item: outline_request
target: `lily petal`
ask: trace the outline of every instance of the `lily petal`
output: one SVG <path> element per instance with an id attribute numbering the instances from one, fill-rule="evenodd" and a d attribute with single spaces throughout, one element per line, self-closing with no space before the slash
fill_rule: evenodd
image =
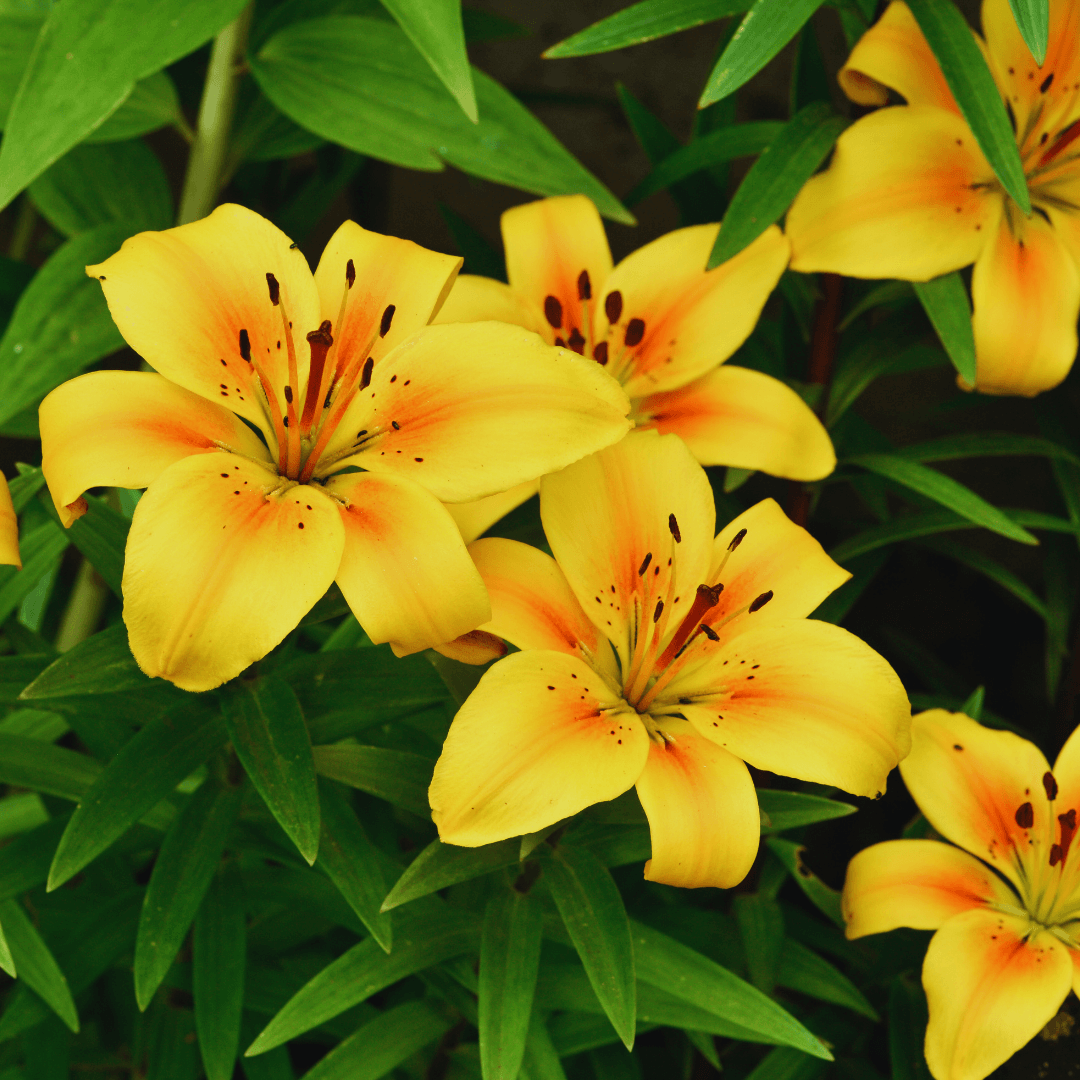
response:
<path id="1" fill-rule="evenodd" d="M 611 692 L 603 680 L 580 659 L 558 652 L 532 650 L 507 656 L 488 671 L 457 714 L 448 733 L 429 790 L 433 818 L 444 843 L 477 846 L 542 829 L 593 804 L 615 798 L 633 785 L 645 767 L 650 739 L 637 714 Z"/>
<path id="2" fill-rule="evenodd" d="M 888 104 L 888 87 L 900 93 L 909 105 L 931 105 L 961 115 L 938 63 L 914 17 L 905 3 L 894 0 L 882 16 L 859 40 L 838 76 L 841 87 L 850 99 L 860 104 L 871 106 Z"/>
<path id="3" fill-rule="evenodd" d="M 521 292 L 500 281 L 482 276 L 462 274 L 458 276 L 444 304 L 432 322 L 437 324 L 497 321 L 520 326 L 553 339 L 553 329 L 541 315 L 536 303 L 530 303 Z"/>
<path id="4" fill-rule="evenodd" d="M 1053 1018 L 1069 991 L 1073 972 L 1067 948 L 1046 930 L 1032 934 L 1029 920 L 977 908 L 949 919 L 931 940 L 923 967 L 923 983 L 926 990 L 930 1017 L 926 1037 L 926 1058 L 931 1074 L 944 1080 L 982 1080 L 1028 1042 Z"/>
<path id="5" fill-rule="evenodd" d="M 707 465 L 725 465 L 764 472 L 789 479 L 808 481 L 822 479 L 835 469 L 836 459 L 831 440 L 820 420 L 797 393 L 781 381 L 763 373 L 731 365 L 724 365 L 674 391 L 649 395 L 634 404 L 640 425 L 680 436 L 700 463 Z"/>
<path id="6" fill-rule="evenodd" d="M 407 476 L 445 502 L 467 501 L 491 495 L 564 466 L 619 439 L 629 428 L 629 401 L 616 383 L 596 364 L 567 351 L 546 346 L 540 337 L 521 328 L 491 322 L 427 327 L 386 357 L 375 369 L 370 388 L 357 396 L 331 442 L 319 472 L 325 474 L 349 465 Z M 346 456 L 362 430 L 374 436 L 360 436 L 362 450 Z"/>
<path id="7" fill-rule="evenodd" d="M 150 485 L 168 466 L 189 455 L 226 450 L 260 461 L 270 461 L 267 449 L 251 429 L 227 409 L 154 373 L 125 371 L 101 371 L 84 374 L 60 385 L 45 398 L 38 409 L 43 451 L 43 470 L 57 509 L 66 527 L 79 515 L 68 508 L 88 489 L 99 485 L 138 489 Z"/>
<path id="8" fill-rule="evenodd" d="M 6 478 L 0 475 L 0 564 L 11 565 L 21 568 L 22 564 L 20 559 L 18 539 L 18 523 Z"/>
<path id="9" fill-rule="evenodd" d="M 342 556 L 344 529 L 337 505 L 315 486 L 284 483 L 272 470 L 239 455 L 219 452 L 187 456 L 168 467 L 152 483 L 136 508 L 127 545 L 123 580 L 124 616 L 133 655 L 147 675 L 164 677 L 186 690 L 208 690 L 235 676 L 276 646 L 332 584 Z"/>
<path id="10" fill-rule="evenodd" d="M 801 272 L 828 271 L 866 278 L 894 277 L 922 281 L 968 265 L 979 256 L 996 221 L 1002 196 L 986 185 L 994 176 L 962 118 L 929 105 L 885 108 L 860 119 L 839 137 L 830 168 L 807 181 L 788 213 L 785 226 L 792 245 L 791 268 Z"/>
<path id="11" fill-rule="evenodd" d="M 568 342 L 574 329 L 586 334 L 590 319 L 590 306 L 595 310 L 596 300 L 613 267 L 610 251 L 600 215 L 592 201 L 582 194 L 543 199 L 509 209 L 502 215 L 501 222 L 509 284 L 533 310 L 533 322 L 541 320 L 546 339 L 553 342 L 558 335 Z M 584 272 L 587 289 L 580 288 Z"/>
<path id="12" fill-rule="evenodd" d="M 688 701 L 679 709 L 700 733 L 757 768 L 805 780 L 837 786 L 856 795 L 874 797 L 884 792 L 887 774 L 909 750 L 910 709 L 904 688 L 888 663 L 857 637 L 834 625 L 812 620 L 793 620 L 749 630 L 730 641 L 713 644 L 698 636 L 698 646 L 665 692 L 665 701 Z"/>
<path id="13" fill-rule="evenodd" d="M 1053 772 L 1058 788 L 1058 802 L 1061 808 L 1080 808 L 1080 726 L 1078 726 L 1069 737 L 1054 763 Z"/>
<path id="14" fill-rule="evenodd" d="M 608 345 L 608 367 L 621 380 L 632 398 L 674 389 L 712 369 L 732 355 L 754 329 L 763 306 L 786 268 L 790 252 L 788 240 L 776 226 L 771 226 L 744 250 L 711 271 L 704 269 L 721 226 L 714 224 L 677 229 L 636 250 L 616 266 L 604 287 L 604 295 L 594 318 L 597 338 L 613 333 Z M 609 298 L 617 293 L 621 299 L 620 312 L 614 324 L 608 323 Z M 643 325 L 634 345 L 632 322 Z"/>
<path id="15" fill-rule="evenodd" d="M 1027 220 L 1005 214 L 975 266 L 972 279 L 973 323 L 977 361 L 977 389 L 984 393 L 1032 396 L 1059 384 L 1069 372 L 1077 353 L 1077 317 L 1080 312 L 1080 274 L 1076 262 L 1054 228 L 1036 215 Z M 1056 217 L 1065 217 L 1060 212 L 1050 211 Z"/>
<path id="16" fill-rule="evenodd" d="M 288 381 L 287 346 L 280 307 L 271 303 L 266 275 L 271 272 L 277 279 L 299 358 L 307 356 L 306 332 L 319 326 L 319 298 L 304 256 L 283 232 L 259 215 L 238 205 L 225 204 L 203 219 L 165 231 L 141 233 L 125 241 L 120 250 L 103 263 L 86 268 L 88 275 L 99 278 L 115 323 L 129 345 L 157 371 L 170 380 L 233 411 L 271 432 L 264 415 L 259 379 L 252 364 L 241 354 L 244 349 L 263 367 L 285 411 L 284 387 Z"/>
<path id="17" fill-rule="evenodd" d="M 730 888 L 742 881 L 753 865 L 760 841 L 760 817 L 756 792 L 744 762 L 701 736 L 687 723 L 665 717 L 664 732 L 673 738 L 662 745 L 650 741 L 648 761 L 635 786 L 650 824 L 653 857 L 645 864 L 645 879 L 685 888 L 711 887 Z"/>
<path id="18" fill-rule="evenodd" d="M 325 489 L 343 503 L 344 547 L 336 580 L 347 602 L 373 643 L 392 642 L 399 657 L 439 644 L 472 630 L 489 619 L 491 610 L 483 583 L 446 508 L 421 486 L 400 476 L 383 473 L 345 473 L 328 481 Z"/>
<path id="19" fill-rule="evenodd" d="M 667 626 L 674 628 L 693 603 L 697 586 L 706 580 L 715 519 L 714 503 L 706 475 L 677 436 L 635 431 L 621 442 L 541 481 L 541 517 L 552 552 L 587 616 L 622 654 L 624 662 L 629 661 L 632 630 L 645 621 L 636 612 L 654 612 L 659 597 Z"/>
<path id="20" fill-rule="evenodd" d="M 430 251 L 414 242 L 370 231 L 351 221 L 345 221 L 334 233 L 323 252 L 314 276 L 320 299 L 321 318 L 331 320 L 334 342 L 327 364 L 339 358 L 345 361 L 372 355 L 376 363 L 392 349 L 428 324 L 444 303 L 463 262 L 462 258 Z M 347 264 L 351 263 L 356 280 L 349 288 Z M 338 322 L 344 297 L 347 301 L 343 322 Z"/>
<path id="21" fill-rule="evenodd" d="M 901 773 L 911 795 L 933 827 L 946 838 L 984 860 L 1019 886 L 1025 876 L 1019 860 L 1047 831 L 1049 810 L 1042 779 L 1051 771 L 1044 755 L 1033 743 L 1010 732 L 987 729 L 962 714 L 936 709 L 917 714 L 912 721 L 912 752 L 901 765 Z M 1016 818 L 1031 822 L 1023 828 Z"/>
<path id="22" fill-rule="evenodd" d="M 894 840 L 876 844 L 859 852 L 849 863 L 843 891 L 842 902 L 848 937 L 852 939 L 904 927 L 924 930 L 937 929 L 948 919 L 962 912 L 999 903 L 1018 906 L 1017 897 L 991 869 L 961 849 L 933 840 Z"/>
<path id="23" fill-rule="evenodd" d="M 539 485 L 537 480 L 530 480 L 506 490 L 478 500 L 462 503 L 446 503 L 447 509 L 455 521 L 466 544 L 472 543 L 493 525 L 537 493 Z"/>
<path id="24" fill-rule="evenodd" d="M 520 649 L 554 650 L 581 657 L 585 662 L 616 682 L 614 660 L 610 647 L 583 610 L 556 561 L 540 550 L 516 541 L 500 538 L 488 538 L 474 542 L 469 550 L 491 599 L 491 619 L 483 629 L 509 641 Z"/>

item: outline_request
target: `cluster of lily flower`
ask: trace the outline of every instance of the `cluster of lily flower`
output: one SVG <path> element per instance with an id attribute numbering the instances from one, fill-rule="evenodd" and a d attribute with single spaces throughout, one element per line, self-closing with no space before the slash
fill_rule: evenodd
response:
<path id="1" fill-rule="evenodd" d="M 907 7 L 896 2 L 857 46 L 840 79 L 854 101 L 882 105 L 894 89 L 908 102 L 869 114 L 841 136 L 831 166 L 807 185 L 786 219 L 716 270 L 703 270 L 720 226 L 681 228 L 613 265 L 600 217 L 584 196 L 549 198 L 510 210 L 502 219 L 510 284 L 457 274 L 462 261 L 344 223 L 313 273 L 291 240 L 257 214 L 230 204 L 192 225 L 137 236 L 89 273 L 99 279 L 121 334 L 157 373 L 99 370 L 58 387 L 40 407 L 44 473 L 64 524 L 79 518 L 88 487 L 147 488 L 133 517 L 123 578 L 124 618 L 139 666 L 192 692 L 212 689 L 273 650 L 335 581 L 368 636 L 402 655 L 429 648 L 490 668 L 452 722 L 429 792 L 442 840 L 471 847 L 538 830 L 636 786 L 653 835 L 646 878 L 679 886 L 734 886 L 748 873 L 759 849 L 759 810 L 747 765 L 873 798 L 895 765 L 940 840 L 887 841 L 852 861 L 842 900 L 850 937 L 906 926 L 936 930 L 923 969 L 930 1010 L 926 1057 L 937 1080 L 980 1080 L 1035 1035 L 1080 981 L 1080 868 L 1072 843 L 1080 800 L 1080 735 L 1070 739 L 1053 770 L 1032 743 L 938 710 L 912 718 L 905 690 L 886 660 L 844 629 L 807 618 L 849 575 L 769 499 L 715 533 L 714 501 L 702 464 L 724 464 L 803 481 L 824 478 L 836 464 L 828 433 L 796 392 L 776 378 L 723 363 L 747 337 L 785 268 L 922 279 L 972 263 L 979 390 L 1031 394 L 1061 381 L 1075 355 L 1080 283 L 1076 210 L 1080 4 L 1054 2 L 1046 77 L 1038 77 L 1004 0 L 986 2 L 987 55 L 1015 116 L 1037 215 L 1019 219 L 995 181 Z M 475 537 L 537 490 L 551 555 L 512 540 Z M 0 517 L 7 561 L 19 561 L 9 498 Z"/>

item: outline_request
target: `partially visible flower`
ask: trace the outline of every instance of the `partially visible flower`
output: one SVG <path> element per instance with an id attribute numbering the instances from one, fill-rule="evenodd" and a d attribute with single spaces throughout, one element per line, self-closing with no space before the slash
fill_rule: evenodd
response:
<path id="1" fill-rule="evenodd" d="M 13 565 L 21 568 L 18 539 L 18 523 L 7 482 L 4 477 L 0 474 L 0 565 Z"/>
<path id="2" fill-rule="evenodd" d="M 589 198 L 579 195 L 543 199 L 507 210 L 501 218 L 509 284 L 468 274 L 458 278 L 435 322 L 445 323 L 497 319 L 526 327 L 599 363 L 622 384 L 633 404 L 634 425 L 680 435 L 701 464 L 736 466 L 797 480 L 818 480 L 835 468 L 835 455 L 827 431 L 798 394 L 779 380 L 758 371 L 724 364 L 751 333 L 766 301 L 787 265 L 790 246 L 780 230 L 773 226 L 737 256 L 708 272 L 704 269 L 721 225 L 713 224 L 680 229 L 651 242 L 614 266 L 600 215 Z M 453 511 L 470 539 L 514 504 L 509 495 L 492 501 L 492 513 L 465 505 Z M 534 489 L 521 489 L 519 502 Z"/>
<path id="3" fill-rule="evenodd" d="M 972 290 L 978 391 L 1033 396 L 1062 382 L 1077 356 L 1077 316 L 1080 309 L 1080 1 L 1050 0 L 1049 38 L 1044 65 L 1038 68 L 1018 30 L 1007 0 L 983 0 L 982 13 L 986 57 L 1013 124 L 1033 210 L 1027 217 L 1005 193 L 962 116 L 936 60 L 906 4 L 895 0 L 856 46 L 839 77 L 847 96 L 863 105 L 888 105 L 890 88 L 906 99 L 906 105 L 884 108 L 857 121 L 840 136 L 829 169 L 809 181 L 788 212 L 786 229 L 792 245 L 792 268 L 801 271 L 830 271 L 866 278 L 896 277 L 920 282 L 974 263 Z"/>
<path id="4" fill-rule="evenodd" d="M 930 1013 L 925 1048 L 928 1065 L 935 1080 L 981 1080 L 1032 1039 L 1055 1015 L 1071 988 L 1080 991 L 1080 853 L 1073 844 L 1080 807 L 1080 728 L 1071 736 L 1051 769 L 1039 748 L 1010 732 L 988 730 L 964 715 L 932 709 L 913 718 L 911 754 L 899 765 L 904 781 L 928 821 L 945 840 L 897 840 L 877 844 L 857 854 L 849 865 L 842 902 L 849 939 L 904 926 L 935 931 L 922 970 Z"/>
<path id="5" fill-rule="evenodd" d="M 843 628 L 805 618 L 849 576 L 806 531 L 790 522 L 772 499 L 751 508 L 714 537 L 714 497 L 704 472 L 678 437 L 643 431 L 540 482 L 541 517 L 554 557 L 509 539 L 483 539 L 470 547 L 492 599 L 492 620 L 481 629 L 521 648 L 487 671 L 452 723 L 428 795 L 442 841 L 471 847 L 535 831 L 635 786 L 650 823 L 653 853 L 645 877 L 679 886 L 734 886 L 747 874 L 758 849 L 760 822 L 755 790 L 745 764 L 871 796 L 882 793 L 888 773 L 908 750 L 910 711 L 903 687 L 885 660 Z"/>
<path id="6" fill-rule="evenodd" d="M 134 515 L 124 561 L 124 616 L 133 653 L 143 669 L 193 691 L 211 688 L 236 675 L 279 643 L 335 580 L 368 636 L 404 655 L 470 630 L 489 617 L 489 599 L 444 503 L 483 497 L 564 465 L 621 437 L 628 428 L 626 396 L 595 366 L 516 327 L 496 324 L 427 327 L 449 290 L 461 261 L 347 222 L 332 236 L 313 278 L 303 254 L 271 223 L 241 206 L 225 205 L 203 220 L 163 232 L 138 234 L 105 262 L 87 270 L 101 281 L 111 312 L 126 341 L 161 374 L 101 370 L 65 383 L 46 398 L 40 410 L 44 473 L 65 525 L 86 509 L 81 495 L 90 486 L 148 487 Z"/>

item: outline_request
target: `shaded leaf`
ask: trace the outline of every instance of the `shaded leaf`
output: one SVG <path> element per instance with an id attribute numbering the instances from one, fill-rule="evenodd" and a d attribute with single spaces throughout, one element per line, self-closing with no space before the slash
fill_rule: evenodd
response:
<path id="1" fill-rule="evenodd" d="M 773 832 L 846 816 L 856 812 L 858 808 L 850 804 L 819 796 L 773 789 L 762 789 L 757 792 L 760 810 L 769 818 L 767 828 Z"/>
<path id="2" fill-rule="evenodd" d="M 433 761 L 416 754 L 379 747 L 350 744 L 313 747 L 315 770 L 321 775 L 374 795 L 424 818 L 430 817 L 427 793 L 433 770 Z"/>
<path id="3" fill-rule="evenodd" d="M 74 1033 L 79 1031 L 79 1019 L 67 978 L 61 970 L 52 953 L 31 921 L 20 903 L 14 900 L 0 902 L 0 923 L 20 979 L 38 995 Z"/>
<path id="4" fill-rule="evenodd" d="M 136 83 L 131 92 L 119 107 L 82 142 L 89 144 L 104 143 L 132 139 L 165 126 L 183 123 L 183 115 L 176 89 L 169 75 L 163 70 L 159 70 Z"/>
<path id="5" fill-rule="evenodd" d="M 826 885 L 804 863 L 802 857 L 805 847 L 789 840 L 778 838 L 769 838 L 766 842 L 767 847 L 780 861 L 811 902 L 824 914 L 842 929 L 845 925 L 840 904 L 840 893 Z"/>
<path id="6" fill-rule="evenodd" d="M 58 746 L 54 746 L 29 737 L 0 732 L 0 782 L 75 801 L 82 798 L 99 777 L 102 769 L 101 765 L 86 755 Z"/>
<path id="7" fill-rule="evenodd" d="M 779 965 L 776 978 L 779 985 L 821 1000 L 846 1007 L 875 1021 L 880 1018 L 862 993 L 850 980 L 831 964 L 801 943 L 789 937 L 783 939 Z"/>
<path id="8" fill-rule="evenodd" d="M 748 970 L 753 985 L 767 995 L 771 995 L 775 986 L 784 940 L 784 920 L 779 904 L 773 899 L 757 894 L 745 894 L 734 897 L 732 908 L 740 932 Z"/>
<path id="9" fill-rule="evenodd" d="M 956 371 L 969 387 L 976 384 L 976 362 L 970 303 L 960 274 L 956 271 L 924 282 L 913 282 L 912 285 L 926 313 L 934 327 Z"/>
<path id="10" fill-rule="evenodd" d="M 519 862 L 519 841 L 515 838 L 497 843 L 474 848 L 467 848 L 446 844 L 436 839 L 417 856 L 403 873 L 382 903 L 382 910 L 387 911 L 451 885 L 472 879 Z"/>
<path id="11" fill-rule="evenodd" d="M 1021 34 L 1038 66 L 1043 67 L 1048 41 L 1049 19 L 1049 0 L 1009 0 L 1011 9 Z"/>
<path id="12" fill-rule="evenodd" d="M 6 565 L 0 567 L 0 623 L 17 610 L 24 599 L 54 566 L 69 544 L 69 539 L 64 530 L 50 521 L 46 521 L 20 540 L 20 552 L 23 564 L 21 569 Z"/>

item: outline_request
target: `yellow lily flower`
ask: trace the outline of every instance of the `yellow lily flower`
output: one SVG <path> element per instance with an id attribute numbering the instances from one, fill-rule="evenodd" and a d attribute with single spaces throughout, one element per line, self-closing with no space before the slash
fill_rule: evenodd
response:
<path id="1" fill-rule="evenodd" d="M 635 785 L 651 827 L 652 851 L 645 878 L 678 886 L 734 886 L 748 873 L 759 847 L 760 819 L 755 789 L 745 764 L 874 796 L 883 791 L 888 773 L 908 750 L 910 709 L 899 679 L 883 658 L 846 630 L 805 617 L 848 576 L 806 531 L 790 522 L 772 499 L 760 502 L 714 536 L 715 508 L 708 479 L 681 439 L 642 431 L 540 482 L 541 517 L 554 557 L 515 541 L 488 537 L 469 547 L 492 598 L 492 620 L 481 629 L 521 648 L 488 670 L 453 720 L 428 793 L 435 823 L 444 842 L 473 847 L 539 830 L 596 803 L 615 798 Z"/>
<path id="2" fill-rule="evenodd" d="M 792 268 L 801 271 L 831 271 L 864 278 L 895 277 L 919 282 L 972 264 L 973 327 L 977 358 L 976 388 L 984 393 L 1032 396 L 1063 381 L 1077 354 L 1076 326 L 1080 300 L 1080 1 L 1050 0 L 1049 40 L 1044 65 L 1039 69 L 1023 41 L 1006 0 L 983 0 L 982 13 L 986 58 L 1012 118 L 1033 208 L 1025 217 L 1001 187 L 962 116 L 938 64 L 907 6 L 896 0 L 856 46 L 838 78 L 848 97 L 862 105 L 887 105 L 891 89 L 908 104 L 881 109 L 857 121 L 840 136 L 829 169 L 808 181 L 788 213 L 786 229 L 792 245 Z"/>
<path id="3" fill-rule="evenodd" d="M 133 653 L 143 670 L 192 690 L 206 690 L 238 674 L 278 644 L 335 580 L 370 638 L 405 655 L 471 629 L 489 617 L 487 593 L 442 502 L 481 498 L 575 460 L 621 437 L 628 427 L 626 395 L 601 370 L 519 328 L 496 324 L 427 327 L 450 288 L 461 261 L 345 222 L 330 241 L 313 276 L 295 244 L 271 223 L 245 208 L 227 204 L 199 222 L 126 240 L 119 253 L 86 271 L 100 280 L 112 314 L 126 341 L 158 372 L 102 371 L 81 376 L 54 390 L 40 406 L 43 470 L 65 525 L 86 509 L 80 496 L 90 486 L 148 487 L 134 514 L 123 573 L 124 616 Z"/>
<path id="4" fill-rule="evenodd" d="M 1039 748 L 1010 732 L 989 730 L 964 715 L 932 709 L 913 718 L 911 754 L 899 766 L 907 787 L 930 824 L 946 840 L 897 840 L 877 844 L 857 854 L 849 865 L 842 899 L 849 939 L 902 927 L 934 930 L 922 971 L 930 1011 L 924 1051 L 935 1080 L 982 1080 L 1029 1041 L 1051 1020 L 1072 988 L 1080 991 L 1080 852 L 1073 845 L 1080 799 L 1080 728 L 1072 734 L 1051 770 Z"/>
<path id="5" fill-rule="evenodd" d="M 781 381 L 757 371 L 724 364 L 749 335 L 788 262 L 789 244 L 780 230 L 773 226 L 741 253 L 710 272 L 704 269 L 720 227 L 717 223 L 678 229 L 642 247 L 614 267 L 600 215 L 589 198 L 579 195 L 543 199 L 507 210 L 500 218 L 510 285 L 479 276 L 460 275 L 435 322 L 444 323 L 497 319 L 525 327 L 598 362 L 623 385 L 633 404 L 634 425 L 680 435 L 701 464 L 734 466 L 803 481 L 821 479 L 835 468 L 835 454 L 826 430 L 798 394 Z M 480 507 L 463 506 L 452 511 L 470 540 L 536 489 L 531 486 Z"/>
<path id="6" fill-rule="evenodd" d="M 0 474 L 0 565 L 12 565 L 21 568 L 18 539 L 18 524 L 6 478 Z"/>

